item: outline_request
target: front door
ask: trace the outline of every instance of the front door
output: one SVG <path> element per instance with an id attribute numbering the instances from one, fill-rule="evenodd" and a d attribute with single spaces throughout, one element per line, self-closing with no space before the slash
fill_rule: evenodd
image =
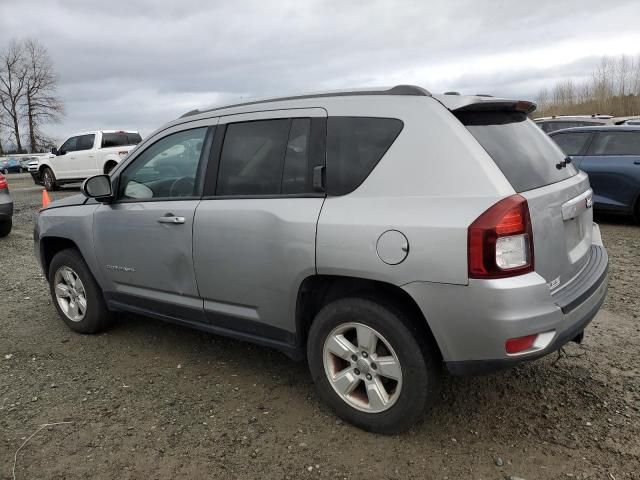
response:
<path id="1" fill-rule="evenodd" d="M 52 162 L 54 167 L 54 172 L 57 179 L 67 179 L 78 178 L 77 175 L 75 160 L 75 156 L 78 140 L 81 136 L 74 136 L 66 140 L 58 150 L 58 155 L 52 158 Z"/>
<path id="2" fill-rule="evenodd" d="M 202 185 L 201 159 L 210 135 L 208 126 L 188 129 L 183 129 L 164 136 L 140 151 L 127 165 L 117 179 L 117 198 L 113 203 L 100 206 L 94 215 L 94 240 L 97 256 L 107 283 L 105 294 L 112 306 L 121 306 L 170 318 L 197 321 L 203 320 L 202 301 L 199 297 L 193 266 L 192 237 L 194 214 L 201 197 Z"/>
<path id="3" fill-rule="evenodd" d="M 259 339 L 289 344 L 293 342 L 295 330 L 294 318 L 298 288 L 305 277 L 315 274 L 315 243 L 317 222 L 325 196 L 313 187 L 314 167 L 324 165 L 324 143 L 326 135 L 326 113 L 322 108 L 300 110 L 237 115 L 221 118 L 213 145 L 215 161 L 220 163 L 208 168 L 218 172 L 217 179 L 208 177 L 203 199 L 196 211 L 194 230 L 194 255 L 196 276 L 208 321 L 215 327 L 233 331 L 253 340 Z"/>

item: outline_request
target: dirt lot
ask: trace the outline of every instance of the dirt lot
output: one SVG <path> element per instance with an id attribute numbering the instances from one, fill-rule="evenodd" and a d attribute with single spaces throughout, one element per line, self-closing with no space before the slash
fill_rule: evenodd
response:
<path id="1" fill-rule="evenodd" d="M 8 180 L 16 203 L 15 229 L 0 245 L 0 478 L 11 478 L 15 451 L 44 423 L 70 422 L 43 428 L 18 453 L 15 478 L 274 478 L 501 479 L 511 476 L 529 479 L 640 479 L 640 371 L 638 367 L 640 299 L 640 227 L 615 219 L 599 219 L 611 259 L 610 292 L 604 310 L 589 328 L 582 346 L 570 344 L 561 358 L 554 355 L 512 370 L 480 378 L 446 378 L 441 401 L 424 422 L 405 434 L 388 437 L 369 434 L 341 422 L 318 400 L 304 363 L 296 364 L 277 352 L 135 316 L 123 318 L 105 334 L 90 337 L 71 333 L 58 318 L 32 252 L 32 230 L 41 195 L 27 176 L 11 175 Z M 54 198 L 78 192 L 69 188 Z"/>

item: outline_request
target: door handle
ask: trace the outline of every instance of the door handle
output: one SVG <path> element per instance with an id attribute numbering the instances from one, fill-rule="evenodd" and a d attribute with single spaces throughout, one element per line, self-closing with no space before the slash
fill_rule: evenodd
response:
<path id="1" fill-rule="evenodd" d="M 157 220 L 159 223 L 170 224 L 183 224 L 185 223 L 185 219 L 184 217 L 174 216 L 172 214 L 168 214 L 162 217 L 161 217 Z"/>
<path id="2" fill-rule="evenodd" d="M 635 160 L 634 163 L 636 165 L 640 165 L 640 160 Z"/>

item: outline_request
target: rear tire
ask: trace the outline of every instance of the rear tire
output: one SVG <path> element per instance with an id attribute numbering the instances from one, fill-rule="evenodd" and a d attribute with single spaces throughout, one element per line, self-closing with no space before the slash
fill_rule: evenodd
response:
<path id="1" fill-rule="evenodd" d="M 67 249 L 59 252 L 53 257 L 49 267 L 49 284 L 53 303 L 60 316 L 69 328 L 77 332 L 87 334 L 96 333 L 106 328 L 110 323 L 112 316 L 106 305 L 101 290 L 79 252 L 75 249 Z"/>
<path id="2" fill-rule="evenodd" d="M 11 232 L 12 228 L 12 220 L 11 218 L 0 223 L 0 238 L 5 237 Z"/>
<path id="3" fill-rule="evenodd" d="M 49 167 L 45 167 L 42 171 L 42 177 L 43 185 L 47 191 L 55 191 L 59 189 L 59 186 L 56 181 L 56 178 L 53 172 Z"/>
<path id="4" fill-rule="evenodd" d="M 355 297 L 336 300 L 323 307 L 314 320 L 308 335 L 307 352 L 310 371 L 321 398 L 343 419 L 365 430 L 379 433 L 390 434 L 402 431 L 419 421 L 428 407 L 438 398 L 441 376 L 441 370 L 436 349 L 422 329 L 418 328 L 404 312 L 391 304 Z M 371 335 L 376 337 L 371 344 Z"/>

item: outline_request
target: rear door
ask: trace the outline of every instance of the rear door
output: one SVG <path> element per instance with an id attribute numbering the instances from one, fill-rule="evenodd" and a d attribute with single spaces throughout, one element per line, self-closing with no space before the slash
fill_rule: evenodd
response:
<path id="1" fill-rule="evenodd" d="M 194 254 L 196 278 L 208 321 L 217 327 L 276 342 L 292 343 L 295 330 L 294 321 L 298 288 L 303 280 L 316 272 L 315 259 L 316 226 L 325 195 L 313 188 L 313 173 L 324 165 L 324 148 L 326 133 L 326 111 L 318 108 L 310 108 L 237 115 L 221 117 L 213 146 L 214 156 L 209 165 L 204 197 L 196 212 L 194 226 Z"/>
<path id="2" fill-rule="evenodd" d="M 535 270 L 553 285 L 561 285 L 573 278 L 588 261 L 588 254 L 592 241 L 592 224 L 591 191 L 587 175 L 577 170 L 572 164 L 565 162 L 566 156 L 554 142 L 546 135 L 523 112 L 500 110 L 474 111 L 472 107 L 467 110 L 454 112 L 492 158 L 516 191 L 527 200 L 531 216 L 534 240 L 534 258 Z"/>
<path id="3" fill-rule="evenodd" d="M 635 201 L 640 191 L 640 131 L 635 130 L 625 131 L 603 131 L 598 132 L 580 166 L 588 175 L 594 192 L 594 199 L 597 206 L 604 209 L 631 213 Z"/>

